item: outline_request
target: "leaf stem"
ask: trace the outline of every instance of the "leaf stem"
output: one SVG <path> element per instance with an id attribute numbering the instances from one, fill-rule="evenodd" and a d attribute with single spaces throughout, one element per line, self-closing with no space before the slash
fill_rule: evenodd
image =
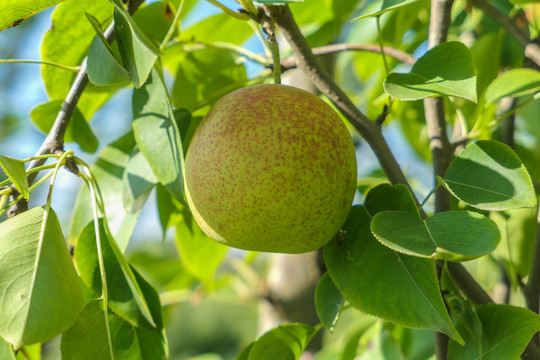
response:
<path id="1" fill-rule="evenodd" d="M 54 62 L 42 60 L 19 59 L 0 59 L 0 64 L 5 63 L 13 63 L 28 64 L 32 64 L 47 65 L 57 67 L 66 70 L 74 72 L 76 72 L 80 70 L 80 66 L 71 66 L 60 64 Z"/>
<path id="2" fill-rule="evenodd" d="M 233 10 L 222 4 L 216 0 L 206 0 L 209 2 L 219 8 L 225 13 L 237 19 L 242 20 L 249 20 L 250 18 L 251 17 L 247 14 L 237 12 Z"/>
<path id="3" fill-rule="evenodd" d="M 388 64 L 386 57 L 383 40 L 382 36 L 382 32 L 380 22 L 380 18 L 381 14 L 376 17 L 377 26 L 378 36 L 380 51 L 383 61 L 387 77 L 390 73 L 390 72 Z"/>
<path id="4" fill-rule="evenodd" d="M 44 154 L 42 155 L 37 155 L 21 160 L 24 162 L 32 161 L 40 159 L 57 158 L 57 159 L 61 157 L 57 154 Z"/>
<path id="5" fill-rule="evenodd" d="M 182 11 L 184 6 L 185 0 L 181 0 L 172 23 L 171 24 L 166 35 L 165 36 L 159 48 L 160 51 L 162 51 L 166 48 L 167 44 L 173 36 L 179 25 L 180 17 Z"/>
<path id="6" fill-rule="evenodd" d="M 29 191 L 31 191 L 48 179 L 53 173 L 53 171 L 51 171 L 48 173 L 36 182 L 31 186 L 30 185 Z M 22 194 L 8 204 L 6 208 L 0 210 L 0 216 L 1 216 L 6 212 L 7 212 L 10 207 L 14 205 L 18 202 L 23 199 L 23 195 Z"/>
<path id="7" fill-rule="evenodd" d="M 46 203 L 45 212 L 49 211 L 51 206 L 52 196 L 54 186 L 57 174 L 60 168 L 65 162 L 68 157 L 72 157 L 74 153 L 71 149 L 70 151 L 64 152 L 58 161 L 56 162 L 55 167 L 53 171 L 52 178 L 49 187 L 49 191 L 47 197 Z"/>
<path id="8" fill-rule="evenodd" d="M 6 187 L 8 188 L 2 189 L 0 191 L 0 196 L 7 195 L 8 195 L 14 190 L 10 187 Z M 0 208 L 2 207 L 1 205 Z"/>
<path id="9" fill-rule="evenodd" d="M 268 67 L 271 65 L 271 62 L 265 57 L 255 53 L 240 46 L 231 43 L 223 42 L 215 42 L 193 41 L 182 41 L 177 44 L 196 45 L 200 45 L 213 48 L 222 49 L 228 50 L 246 58 L 249 60 L 256 62 L 263 66 Z"/>

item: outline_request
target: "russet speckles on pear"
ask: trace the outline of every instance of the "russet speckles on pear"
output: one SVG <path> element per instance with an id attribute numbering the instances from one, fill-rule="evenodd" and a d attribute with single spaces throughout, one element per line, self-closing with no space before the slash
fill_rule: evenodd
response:
<path id="1" fill-rule="evenodd" d="M 356 188 L 356 162 L 354 148 L 349 133 L 339 117 L 328 104 L 314 95 L 296 88 L 279 85 L 258 85 L 234 91 L 216 103 L 199 126 L 194 135 L 186 156 L 186 187 L 190 208 L 197 222 L 206 233 L 215 240 L 237 248 L 260 251 L 298 253 L 314 250 L 328 242 L 340 229 L 348 214 Z"/>

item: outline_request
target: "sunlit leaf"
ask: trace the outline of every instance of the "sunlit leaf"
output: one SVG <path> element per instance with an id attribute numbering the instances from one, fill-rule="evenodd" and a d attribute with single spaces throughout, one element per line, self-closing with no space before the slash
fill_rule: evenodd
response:
<path id="1" fill-rule="evenodd" d="M 141 152 L 137 152 L 129 161 L 124 172 L 123 181 L 123 192 L 122 190 L 124 208 L 129 212 L 136 212 L 141 210 L 151 191 L 158 182 L 157 178 L 154 175 L 150 166 Z"/>
<path id="2" fill-rule="evenodd" d="M 487 140 L 482 140 L 470 144 L 458 154 L 457 158 L 451 164 L 445 176 L 444 183 L 449 190 L 459 199 L 472 206 L 486 210 L 502 210 L 527 207 L 532 207 L 536 205 L 536 195 L 529 174 L 518 157 L 510 147 L 497 141 Z"/>
<path id="3" fill-rule="evenodd" d="M 410 72 L 405 74 L 391 73 L 384 82 L 384 89 L 390 96 L 402 100 L 417 100 L 430 97 L 444 96 L 444 95 L 464 98 L 473 102 L 477 101 L 476 84 L 476 78 L 472 56 L 467 47 L 459 42 L 454 41 L 444 43 L 430 50 L 416 62 Z"/>
<path id="4" fill-rule="evenodd" d="M 22 21 L 49 7 L 60 3 L 65 0 L 38 0 L 40 1 L 32 0 L 3 0 L 0 4 L 0 21 L 0 31 L 6 28 L 17 25 Z"/>
<path id="5" fill-rule="evenodd" d="M 500 239 L 500 234 L 496 224 L 488 218 L 478 213 L 463 211 L 451 211 L 438 213 L 424 220 L 417 216 L 406 212 L 398 211 L 384 211 L 376 214 L 371 223 L 371 229 L 377 239 L 383 244 L 394 250 L 408 255 L 457 261 L 469 260 L 489 253 L 495 249 Z"/>
<path id="6" fill-rule="evenodd" d="M 10 180 L 15 186 L 19 192 L 23 195 L 25 199 L 29 199 L 29 189 L 25 167 L 25 163 L 23 161 L 2 155 L 0 155 L 0 166 Z"/>
<path id="7" fill-rule="evenodd" d="M 419 1 L 420 0 L 377 0 L 378 3 L 380 3 L 380 10 L 361 15 L 355 18 L 353 21 L 360 20 L 369 17 L 378 16 L 385 13 L 399 8 Z"/>
<path id="8" fill-rule="evenodd" d="M 0 358 L 6 360 L 16 360 L 11 344 L 10 344 L 2 338 L 0 336 Z"/>
<path id="9" fill-rule="evenodd" d="M 45 207 L 37 207 L 0 223 L 0 304 L 0 335 L 18 349 L 24 345 L 47 341 L 61 333 L 71 326 L 84 306 L 84 301 L 81 287 L 64 239 L 58 218 L 52 209 L 46 211 Z"/>
<path id="10" fill-rule="evenodd" d="M 513 69 L 503 73 L 492 82 L 487 89 L 485 95 L 487 103 L 494 102 L 504 97 L 508 96 L 517 97 L 538 92 L 540 91 L 540 71 L 532 69 Z"/>

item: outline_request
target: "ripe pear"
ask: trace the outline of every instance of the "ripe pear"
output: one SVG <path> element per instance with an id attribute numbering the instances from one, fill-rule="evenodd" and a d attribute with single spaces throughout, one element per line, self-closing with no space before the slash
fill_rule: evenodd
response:
<path id="1" fill-rule="evenodd" d="M 278 85 L 256 85 L 235 91 L 222 98 L 212 107 L 195 132 L 186 155 L 185 166 L 185 178 L 187 199 L 194 218 L 206 234 L 218 242 L 241 249 L 268 252 L 301 253 L 318 249 L 334 237 L 343 225 L 350 210 L 355 192 L 357 172 L 355 150 L 348 130 L 336 112 L 326 103 L 315 95 L 293 87 Z"/>

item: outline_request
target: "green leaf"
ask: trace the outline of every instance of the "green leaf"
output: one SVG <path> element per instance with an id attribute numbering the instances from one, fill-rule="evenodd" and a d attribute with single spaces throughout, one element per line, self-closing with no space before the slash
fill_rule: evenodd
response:
<path id="1" fill-rule="evenodd" d="M 172 92 L 172 98 L 174 105 L 178 108 L 186 108 L 192 110 L 206 105 L 210 105 L 228 93 L 241 87 L 245 86 L 248 80 L 245 67 L 236 61 L 236 57 L 226 50 L 213 48 L 208 48 L 195 51 L 187 52 L 182 52 L 174 55 L 174 60 L 168 61 L 167 65 L 170 70 L 176 74 L 176 78 Z"/>
<path id="2" fill-rule="evenodd" d="M 43 10 L 49 7 L 60 3 L 65 0 L 43 0 L 39 1 L 31 0 L 3 0 L 0 4 L 0 21 L 0 31 L 12 26 L 18 25 L 23 20 L 30 17 Z"/>
<path id="3" fill-rule="evenodd" d="M 94 176 L 100 187 L 104 202 L 105 210 L 110 230 L 121 249 L 125 249 L 128 243 L 136 223 L 139 212 L 131 213 L 124 210 L 122 193 L 123 187 L 123 174 L 136 144 L 132 133 L 130 132 L 107 146 L 101 151 L 95 163 L 91 168 Z M 80 232 L 92 219 L 92 205 L 87 187 L 81 185 L 76 201 L 71 222 L 69 237 L 69 242 L 75 245 Z"/>
<path id="4" fill-rule="evenodd" d="M 158 48 L 152 43 L 146 37 L 133 20 L 119 0 L 112 0 L 116 6 L 114 11 L 115 29 L 115 36 L 124 67 L 128 70 L 135 88 L 140 88 L 146 81 L 160 52 Z"/>
<path id="5" fill-rule="evenodd" d="M 134 326 L 113 313 L 109 313 L 109 319 L 110 329 L 112 336 L 113 352 L 116 359 L 158 360 L 164 360 L 168 358 L 168 347 L 164 331 L 158 332 L 141 327 Z"/>
<path id="6" fill-rule="evenodd" d="M 332 281 L 327 272 L 320 279 L 317 285 L 315 293 L 315 303 L 318 316 L 322 323 L 332 332 L 339 318 L 344 301 L 343 296 L 339 290 Z"/>
<path id="7" fill-rule="evenodd" d="M 297 360 L 303 352 L 313 336 L 317 331 L 315 328 L 301 323 L 292 323 L 290 324 L 284 324 L 267 332 L 250 344 L 242 351 L 237 359 L 254 360 Z"/>
<path id="8" fill-rule="evenodd" d="M 304 2 L 304 0 L 254 0 L 257 2 L 263 4 L 268 4 L 272 5 L 275 4 L 294 3 Z"/>
<path id="9" fill-rule="evenodd" d="M 0 302 L 0 335 L 18 349 L 24 345 L 46 341 L 63 332 L 73 323 L 84 306 L 83 292 L 65 242 L 58 218 L 52 209 L 46 211 L 45 207 L 37 207 L 0 223 Z"/>
<path id="10" fill-rule="evenodd" d="M 124 172 L 123 181 L 123 192 L 122 190 L 124 208 L 129 212 L 137 212 L 141 210 L 151 191 L 158 182 L 157 178 L 154 175 L 150 166 L 141 152 L 137 152 L 129 161 Z"/>
<path id="11" fill-rule="evenodd" d="M 128 83 L 130 79 L 127 70 L 123 68 L 118 59 L 119 57 L 118 50 L 115 52 L 102 33 L 101 26 L 98 20 L 90 14 L 84 13 L 97 33 L 97 37 L 94 37 L 90 46 L 87 62 L 87 72 L 90 82 L 98 86 L 104 86 L 121 84 L 124 85 Z"/>
<path id="12" fill-rule="evenodd" d="M 408 5 L 416 2 L 420 0 L 379 0 L 376 2 L 380 3 L 380 11 L 371 12 L 359 16 L 352 20 L 355 21 L 360 20 L 369 17 L 378 16 L 390 11 L 394 10 L 407 5 Z"/>
<path id="13" fill-rule="evenodd" d="M 482 326 L 475 325 L 469 321 L 460 318 L 456 326 L 465 339 L 465 345 L 462 346 L 451 340 L 448 347 L 448 359 L 478 359 L 487 360 L 510 359 L 518 359 L 533 335 L 540 330 L 540 316 L 527 309 L 510 305 L 494 304 L 476 306 L 476 314 Z"/>
<path id="14" fill-rule="evenodd" d="M 100 236 L 109 296 L 109 307 L 117 314 L 134 325 L 158 329 L 162 329 L 161 309 L 158 296 L 154 289 L 145 282 L 129 265 L 112 238 L 108 234 L 101 221 L 100 226 Z M 94 290 L 97 295 L 101 294 L 102 284 L 98 257 L 95 231 L 93 221 L 83 229 L 79 238 L 75 252 L 75 259 L 81 278 L 87 286 Z"/>
<path id="15" fill-rule="evenodd" d="M 165 1 L 158 1 L 150 4 L 146 3 L 145 6 L 139 8 L 132 17 L 141 31 L 145 34 L 148 39 L 154 43 L 161 43 L 165 37 L 172 23 L 174 16 L 171 12 L 166 10 L 168 5 Z M 184 1 L 184 5 L 182 11 L 182 15 L 186 16 L 189 10 L 190 4 L 192 5 L 194 1 Z M 171 3 L 175 6 L 179 6 L 179 1 L 175 1 Z M 175 30 L 173 37 L 174 39 L 178 34 L 178 29 Z"/>
<path id="16" fill-rule="evenodd" d="M 470 144 L 458 154 L 457 158 L 451 164 L 445 176 L 444 183 L 448 190 L 459 199 L 466 203 L 479 209 L 500 211 L 510 209 L 536 206 L 536 197 L 530 177 L 526 169 L 518 157 L 510 147 L 497 141 L 489 140 L 482 140 Z"/>
<path id="17" fill-rule="evenodd" d="M 96 299 L 88 303 L 73 326 L 68 331 L 63 334 L 61 342 L 62 360 L 85 360 L 89 359 L 100 360 L 113 360 L 116 356 L 113 357 L 111 335 L 113 332 L 108 329 L 106 314 L 103 309 L 103 299 Z"/>
<path id="18" fill-rule="evenodd" d="M 373 216 L 379 212 L 390 209 L 398 211 L 397 210 L 420 216 L 417 206 L 411 193 L 407 186 L 400 184 L 394 186 L 388 183 L 384 183 L 370 189 L 364 203 L 365 208 L 369 211 L 370 215 Z"/>
<path id="19" fill-rule="evenodd" d="M 212 288 L 214 283 L 214 274 L 224 258 L 229 248 L 209 238 L 200 228 L 192 216 L 187 207 L 183 208 L 183 221 L 176 226 L 176 243 L 182 260 L 187 270 L 194 276 L 203 282 L 207 287 Z"/>
<path id="20" fill-rule="evenodd" d="M 497 226 L 492 220 L 478 213 L 465 211 L 458 211 L 440 212 L 424 220 L 415 215 L 400 211 L 384 211 L 376 214 L 373 218 L 371 224 L 371 229 L 376 238 L 383 244 L 394 250 L 408 255 L 454 261 L 470 260 L 477 257 L 488 254 L 496 248 L 500 240 L 500 234 Z"/>
<path id="21" fill-rule="evenodd" d="M 134 119 L 133 126 L 135 138 L 140 150 L 148 162 L 156 177 L 178 201 L 183 201 L 183 177 L 184 157 L 180 135 L 174 116 L 167 91 L 157 71 L 154 69 L 147 82 L 141 89 L 134 89 L 132 102 Z"/>
<path id="22" fill-rule="evenodd" d="M 9 360 L 16 360 L 15 354 L 14 353 L 10 344 L 2 338 L 0 336 L 0 359 Z"/>
<path id="23" fill-rule="evenodd" d="M 29 199 L 29 189 L 25 167 L 25 163 L 23 161 L 2 155 L 0 155 L 0 166 L 11 181 L 15 186 L 19 192 L 23 195 L 25 199 Z"/>
<path id="24" fill-rule="evenodd" d="M 222 13 L 216 15 L 210 16 L 191 26 L 180 33 L 180 39 L 188 41 L 219 42 L 225 42 L 237 45 L 241 45 L 249 39 L 254 34 L 252 29 L 247 22 L 236 19 L 227 14 Z"/>
<path id="25" fill-rule="evenodd" d="M 90 44 L 95 36 L 95 32 L 85 15 L 86 12 L 91 14 L 101 23 L 111 18 L 114 7 L 109 0 L 79 0 L 64 2 L 55 9 L 52 16 L 52 24 L 50 30 L 45 33 L 41 46 L 41 59 L 71 66 L 78 66 L 87 55 Z M 67 94 L 76 75 L 74 72 L 52 66 L 42 65 L 41 71 L 46 91 L 51 100 L 65 99 Z M 91 119 L 92 115 L 113 95 L 114 88 L 100 88 L 89 83 L 78 101 L 77 106 L 86 119 Z"/>
<path id="26" fill-rule="evenodd" d="M 160 223 L 162 230 L 162 236 L 164 240 L 166 233 L 167 229 L 183 221 L 183 209 L 182 211 L 184 205 L 175 200 L 166 189 L 163 185 L 157 183 L 156 190 L 156 194 L 157 206 Z"/>
<path id="27" fill-rule="evenodd" d="M 92 129 L 78 108 L 75 108 L 73 115 L 67 127 L 64 138 L 64 142 L 76 142 L 84 152 L 92 153 L 96 151 L 98 147 L 98 141 Z M 32 120 L 39 130 L 46 134 L 50 131 L 56 118 L 62 107 L 63 100 L 57 100 L 38 105 L 38 106 L 33 109 L 30 116 Z"/>
<path id="28" fill-rule="evenodd" d="M 488 87 L 485 94 L 486 100 L 488 103 L 497 101 L 504 97 L 508 96 L 517 97 L 538 92 L 540 89 L 540 71 L 532 69 L 513 69 L 508 71 L 507 71 L 495 79 Z"/>
<path id="29" fill-rule="evenodd" d="M 442 332 L 461 342 L 461 337 L 452 324 L 440 294 L 434 263 L 432 260 L 413 257 L 395 252 L 379 243 L 373 236 L 370 230 L 371 217 L 363 206 L 354 206 L 343 228 L 345 233 L 341 242 L 332 241 L 324 247 L 324 259 L 333 282 L 348 301 L 359 310 L 406 327 L 425 328 Z"/>
<path id="30" fill-rule="evenodd" d="M 384 88 L 387 94 L 401 100 L 417 100 L 430 97 L 447 96 L 460 97 L 475 102 L 477 101 L 476 84 L 476 76 L 472 56 L 468 48 L 460 42 L 453 41 L 444 43 L 430 50 L 417 61 L 409 73 L 405 74 L 391 73 L 384 82 Z"/>

